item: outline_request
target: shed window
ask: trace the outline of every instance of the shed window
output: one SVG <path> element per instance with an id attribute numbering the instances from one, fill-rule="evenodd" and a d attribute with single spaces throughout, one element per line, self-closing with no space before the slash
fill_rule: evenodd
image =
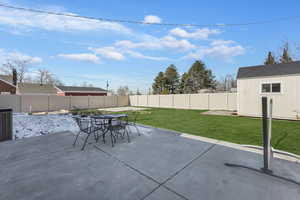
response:
<path id="1" fill-rule="evenodd" d="M 267 93 L 271 92 L 271 84 L 262 84 L 262 93 Z"/>
<path id="2" fill-rule="evenodd" d="M 262 93 L 280 93 L 281 91 L 281 84 L 279 83 L 264 83 L 263 85 L 262 83 L 262 87 L 261 89 Z"/>
<path id="3" fill-rule="evenodd" d="M 280 93 L 281 91 L 281 84 L 279 83 L 273 83 L 272 86 L 272 92 L 276 93 Z"/>

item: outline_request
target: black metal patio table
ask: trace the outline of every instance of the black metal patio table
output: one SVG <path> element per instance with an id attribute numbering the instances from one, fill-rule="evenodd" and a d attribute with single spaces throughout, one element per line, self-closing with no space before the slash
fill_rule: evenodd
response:
<path id="1" fill-rule="evenodd" d="M 126 118 L 129 116 L 126 114 L 102 114 L 104 115 L 100 115 L 92 116 L 90 117 L 96 120 L 107 120 L 107 122 L 104 127 L 103 133 L 103 137 L 104 139 L 106 134 L 109 130 L 110 133 L 112 146 L 114 146 L 114 142 L 116 142 L 116 139 L 114 134 L 113 133 L 113 123 L 112 125 L 113 120 L 122 118 Z M 104 140 L 105 142 L 105 139 Z"/>

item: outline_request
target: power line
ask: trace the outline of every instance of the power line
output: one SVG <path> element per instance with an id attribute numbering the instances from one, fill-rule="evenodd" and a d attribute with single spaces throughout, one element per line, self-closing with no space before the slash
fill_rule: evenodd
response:
<path id="1" fill-rule="evenodd" d="M 202 27 L 210 27 L 241 26 L 254 25 L 267 24 L 274 23 L 282 21 L 286 21 L 300 18 L 300 16 L 296 16 L 284 17 L 280 18 L 261 21 L 257 21 L 242 23 L 238 23 L 218 24 L 190 24 L 170 23 L 146 23 L 142 21 L 129 20 L 119 19 L 105 18 L 99 17 L 95 17 L 79 15 L 64 13 L 55 12 L 29 8 L 22 7 L 18 7 L 1 3 L 0 2 L 0 7 L 3 7 L 11 9 L 20 10 L 28 12 L 32 12 L 36 13 L 53 15 L 69 17 L 85 19 L 91 20 L 95 20 L 105 22 L 115 22 L 120 23 L 139 24 L 155 25 L 164 26 L 181 26 Z"/>

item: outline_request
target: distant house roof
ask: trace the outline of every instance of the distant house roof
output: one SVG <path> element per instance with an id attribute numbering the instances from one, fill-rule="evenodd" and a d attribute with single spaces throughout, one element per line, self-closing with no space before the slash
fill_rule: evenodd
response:
<path id="1" fill-rule="evenodd" d="M 300 74 L 300 61 L 295 61 L 297 62 L 293 62 L 285 64 L 280 63 L 280 64 L 265 65 L 253 66 L 247 67 L 243 67 L 239 68 L 237 76 L 237 79 L 246 78 L 258 77 L 271 76 L 289 75 L 294 74 Z"/>
<path id="2" fill-rule="evenodd" d="M 43 94 L 56 95 L 57 93 L 57 91 L 54 85 L 48 84 L 44 84 L 30 83 L 19 83 L 17 89 L 18 93 L 23 94 Z"/>
<path id="3" fill-rule="evenodd" d="M 0 93 L 8 93 L 15 94 L 16 92 L 16 87 L 13 83 L 12 78 L 12 76 L 6 75 L 0 75 Z"/>
<path id="4" fill-rule="evenodd" d="M 69 86 L 55 86 L 63 92 L 91 92 L 104 93 L 107 91 L 103 89 L 102 88 L 94 87 L 85 87 Z"/>
<path id="5" fill-rule="evenodd" d="M 11 84 L 13 84 L 13 79 L 12 75 L 0 75 L 0 79 Z"/>

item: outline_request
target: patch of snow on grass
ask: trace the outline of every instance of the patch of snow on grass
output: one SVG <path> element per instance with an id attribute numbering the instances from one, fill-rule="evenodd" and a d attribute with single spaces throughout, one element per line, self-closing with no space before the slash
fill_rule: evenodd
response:
<path id="1" fill-rule="evenodd" d="M 79 129 L 76 123 L 72 117 L 72 115 L 29 115 L 25 113 L 15 113 L 13 116 L 13 131 L 14 139 L 20 139 L 30 137 L 45 135 L 55 133 L 57 132 L 70 131 L 75 133 L 79 131 Z"/>

